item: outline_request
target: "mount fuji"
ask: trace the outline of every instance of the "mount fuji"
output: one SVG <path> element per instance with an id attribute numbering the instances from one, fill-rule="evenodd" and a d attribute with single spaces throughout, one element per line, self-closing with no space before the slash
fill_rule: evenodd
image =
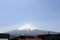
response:
<path id="1" fill-rule="evenodd" d="M 46 31 L 41 28 L 34 26 L 30 24 L 27 24 L 23 26 L 18 28 L 15 30 L 13 30 L 6 33 L 10 34 L 10 36 L 15 37 L 19 37 L 17 36 L 23 35 L 34 36 L 39 35 L 48 34 L 48 31 Z M 57 34 L 57 32 L 55 32 L 49 31 L 49 34 Z"/>

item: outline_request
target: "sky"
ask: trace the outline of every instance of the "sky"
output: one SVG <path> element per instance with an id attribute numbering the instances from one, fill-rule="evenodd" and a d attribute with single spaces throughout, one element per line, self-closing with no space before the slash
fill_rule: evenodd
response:
<path id="1" fill-rule="evenodd" d="M 0 0 L 0 32 L 4 32 L 9 30 L 13 30 L 13 29 L 17 28 L 17 25 L 22 25 L 30 23 L 31 24 L 38 25 L 46 29 L 48 29 L 60 32 L 60 0 Z"/>

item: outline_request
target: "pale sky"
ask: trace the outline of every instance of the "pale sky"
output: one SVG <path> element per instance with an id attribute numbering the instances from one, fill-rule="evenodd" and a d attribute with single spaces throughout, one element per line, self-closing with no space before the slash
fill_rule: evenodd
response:
<path id="1" fill-rule="evenodd" d="M 0 0 L 0 32 L 4 32 L 8 30 L 11 30 L 18 27 L 16 26 L 20 24 L 21 26 L 21 24 L 24 25 L 25 23 L 29 23 L 37 25 L 41 25 L 40 26 L 45 28 L 48 29 L 60 32 L 60 0 Z"/>

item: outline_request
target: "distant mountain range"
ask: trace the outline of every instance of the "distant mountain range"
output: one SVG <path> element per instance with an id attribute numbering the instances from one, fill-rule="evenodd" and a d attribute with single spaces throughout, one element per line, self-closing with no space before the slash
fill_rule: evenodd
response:
<path id="1" fill-rule="evenodd" d="M 48 31 L 42 30 L 41 29 L 30 24 L 27 24 L 23 26 L 18 28 L 18 29 L 7 32 L 8 34 L 9 32 L 10 36 L 17 37 L 21 35 L 27 35 L 30 36 L 28 35 L 32 36 L 41 35 L 50 33 L 48 34 L 57 34 L 57 32 Z"/>

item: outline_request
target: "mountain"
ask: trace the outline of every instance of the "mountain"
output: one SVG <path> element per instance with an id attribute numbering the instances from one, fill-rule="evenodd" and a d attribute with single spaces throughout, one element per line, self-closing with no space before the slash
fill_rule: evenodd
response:
<path id="1" fill-rule="evenodd" d="M 6 32 L 10 34 L 10 36 L 17 37 L 21 35 L 30 35 L 34 36 L 39 35 L 48 34 L 48 31 L 42 30 L 42 28 L 37 27 L 30 24 L 27 24 L 23 26 L 18 28 L 15 30 L 13 30 L 8 32 Z M 55 32 L 49 31 L 49 34 L 57 34 L 57 32 Z"/>

